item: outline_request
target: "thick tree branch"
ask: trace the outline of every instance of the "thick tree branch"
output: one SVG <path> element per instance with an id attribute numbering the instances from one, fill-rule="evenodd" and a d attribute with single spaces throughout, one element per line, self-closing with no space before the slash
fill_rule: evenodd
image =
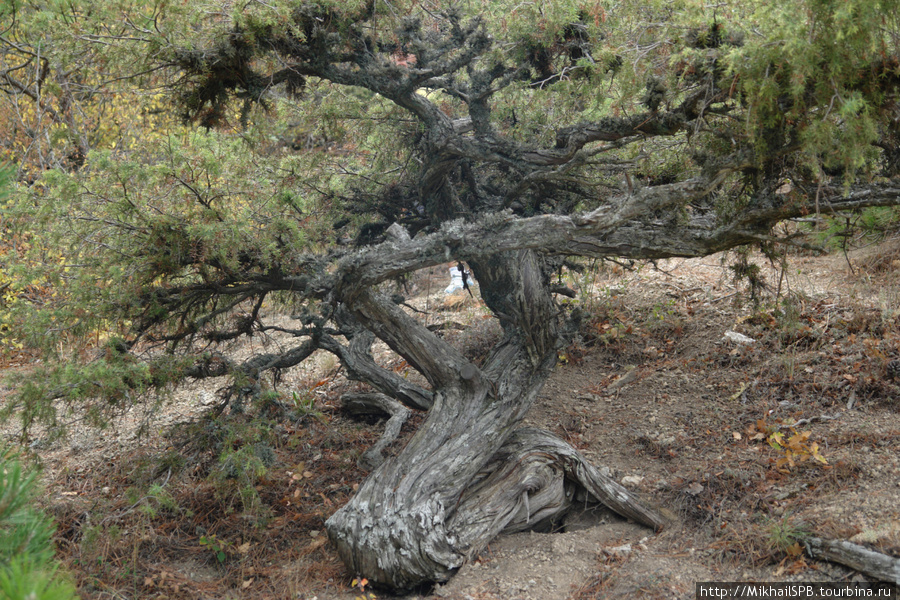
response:
<path id="1" fill-rule="evenodd" d="M 240 363 L 235 363 L 222 354 L 217 353 L 206 356 L 184 371 L 184 376 L 196 379 L 201 379 L 238 374 L 249 375 L 255 377 L 264 372 L 276 369 L 280 370 L 289 368 L 300 364 L 319 348 L 319 339 L 315 336 L 287 351 L 276 353 L 258 354 Z"/>
<path id="2" fill-rule="evenodd" d="M 889 582 L 896 585 L 900 585 L 900 559 L 871 550 L 863 546 L 842 540 L 830 540 L 817 537 L 810 537 L 803 540 L 807 553 L 813 558 L 819 560 L 826 560 L 846 565 L 879 581 Z"/>
<path id="3" fill-rule="evenodd" d="M 342 293 L 349 293 L 351 289 L 371 286 L 404 273 L 454 260 L 473 260 L 502 252 L 523 249 L 539 250 L 551 253 L 568 253 L 570 244 L 578 237 L 595 238 L 600 241 L 631 220 L 646 214 L 682 204 L 692 199 L 704 196 L 715 187 L 716 182 L 702 177 L 685 182 L 648 188 L 622 200 L 618 206 L 605 206 L 580 216 L 544 215 L 522 219 L 508 213 L 489 215 L 474 223 L 455 221 L 447 223 L 436 233 L 402 243 L 387 242 L 345 258 L 338 268 L 342 282 Z"/>
<path id="4" fill-rule="evenodd" d="M 473 385 L 480 379 L 477 369 L 457 350 L 410 316 L 399 307 L 370 289 L 366 288 L 353 293 L 353 303 L 348 308 L 359 322 L 390 346 L 396 352 L 405 358 L 412 366 L 426 377 L 431 385 L 437 389 Z"/>
<path id="5" fill-rule="evenodd" d="M 402 427 L 409 417 L 410 411 L 395 400 L 383 394 L 377 393 L 353 393 L 342 396 L 342 403 L 345 411 L 358 415 L 368 415 L 372 414 L 385 415 L 389 417 L 383 434 L 379 441 L 362 454 L 358 462 L 359 466 L 368 470 L 376 468 L 384 462 L 382 454 L 385 448 L 396 440 L 400 433 Z"/>
<path id="6" fill-rule="evenodd" d="M 386 242 L 345 257 L 338 267 L 338 276 L 342 278 L 344 294 L 354 288 L 371 286 L 405 273 L 455 260 L 470 261 L 502 252 L 524 249 L 538 250 L 549 253 L 596 257 L 620 256 L 638 259 L 704 256 L 752 241 L 746 233 L 765 231 L 781 220 L 815 212 L 815 199 L 760 198 L 732 217 L 723 218 L 708 212 L 685 216 L 687 220 L 672 224 L 666 218 L 650 219 L 646 215 L 677 209 L 690 201 L 702 198 L 715 188 L 717 181 L 701 177 L 680 183 L 643 188 L 625 199 L 617 206 L 605 206 L 585 214 L 572 216 L 548 215 L 520 218 L 508 213 L 493 214 L 471 223 L 455 221 L 446 224 L 437 232 L 401 243 Z M 900 206 L 900 182 L 891 181 L 852 188 L 846 196 L 840 188 L 826 188 L 818 203 L 820 212 L 827 213 L 878 206 Z"/>
<path id="7" fill-rule="evenodd" d="M 424 389 L 391 371 L 380 367 L 376 364 L 369 351 L 374 334 L 362 329 L 354 334 L 348 346 L 344 346 L 330 336 L 324 334 L 320 341 L 321 348 L 336 355 L 346 369 L 349 378 L 370 385 L 384 394 L 399 401 L 408 407 L 418 410 L 427 410 L 432 406 L 434 399 L 431 391 Z"/>

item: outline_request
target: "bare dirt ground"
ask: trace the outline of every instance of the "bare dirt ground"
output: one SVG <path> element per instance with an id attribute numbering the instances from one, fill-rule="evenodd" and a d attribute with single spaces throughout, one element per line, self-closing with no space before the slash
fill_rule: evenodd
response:
<path id="1" fill-rule="evenodd" d="M 670 527 L 656 534 L 600 508 L 587 507 L 551 532 L 503 536 L 446 584 L 404 597 L 410 600 L 646 598 L 692 598 L 698 581 L 868 581 L 849 567 L 812 560 L 797 541 L 808 535 L 849 540 L 900 558 L 900 368 L 900 255 L 890 246 L 853 257 L 854 269 L 841 257 L 794 257 L 785 273 L 763 269 L 769 289 L 757 308 L 720 259 L 672 260 L 631 270 L 605 269 L 572 278 L 586 313 L 581 337 L 560 355 L 560 365 L 526 420 L 560 435 L 670 518 Z M 249 413 L 205 416 L 216 403 L 214 384 L 181 389 L 143 437 L 135 438 L 135 428 L 146 416 L 133 414 L 116 429 L 102 434 L 80 429 L 66 442 L 45 443 L 37 436 L 30 445 L 45 467 L 46 507 L 57 518 L 59 551 L 85 598 L 284 598 L 342 600 L 367 596 L 329 549 L 322 524 L 366 476 L 355 461 L 379 437 L 383 423 L 354 421 L 340 411 L 339 394 L 357 387 L 346 381 L 331 358 L 322 355 L 311 365 L 285 374 L 277 386 L 283 402 L 294 402 L 290 419 L 270 406 L 247 407 Z M 451 322 L 465 326 L 445 334 L 478 360 L 497 336 L 497 324 L 476 301 L 442 298 L 446 274 L 419 281 L 411 301 L 431 324 Z M 382 350 L 378 360 L 404 374 L 405 363 Z M 259 351 L 265 342 L 256 339 L 240 352 Z M 414 417 L 403 429 L 407 438 L 422 418 Z M 753 341 L 728 339 L 725 332 L 739 333 Z M 392 595 L 371 589 L 381 599 Z"/>

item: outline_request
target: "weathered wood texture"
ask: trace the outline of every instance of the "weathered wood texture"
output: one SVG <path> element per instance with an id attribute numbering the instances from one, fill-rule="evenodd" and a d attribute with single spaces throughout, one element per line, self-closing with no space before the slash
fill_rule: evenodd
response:
<path id="1" fill-rule="evenodd" d="M 900 585 L 900 559 L 883 554 L 845 540 L 829 540 L 817 537 L 809 537 L 804 542 L 807 552 L 811 557 L 820 560 L 826 560 L 843 564 L 877 580 Z"/>
<path id="2" fill-rule="evenodd" d="M 410 411 L 397 401 L 381 393 L 352 393 L 342 396 L 343 409 L 352 414 L 386 414 L 389 418 L 385 426 L 385 430 L 380 439 L 371 447 L 363 453 L 358 461 L 360 467 L 370 470 L 376 468 L 385 461 L 381 452 L 397 439 L 400 434 L 403 424 L 407 421 L 410 415 Z"/>
<path id="3" fill-rule="evenodd" d="M 628 492 L 602 476 L 581 455 L 560 440 L 534 430 L 517 432 L 515 428 L 535 399 L 557 359 L 557 350 L 568 329 L 551 294 L 541 257 L 529 251 L 498 253 L 485 260 L 471 263 L 486 303 L 500 318 L 505 335 L 482 366 L 473 365 L 448 344 L 385 298 L 363 289 L 350 307 L 358 319 L 424 374 L 434 387 L 434 402 L 423 425 L 400 454 L 383 462 L 369 477 L 351 501 L 327 521 L 328 534 L 351 571 L 402 590 L 425 582 L 446 580 L 465 560 L 506 528 L 520 529 L 538 521 L 562 515 L 569 506 L 575 487 L 580 486 L 618 512 L 659 529 L 662 518 L 640 505 Z"/>

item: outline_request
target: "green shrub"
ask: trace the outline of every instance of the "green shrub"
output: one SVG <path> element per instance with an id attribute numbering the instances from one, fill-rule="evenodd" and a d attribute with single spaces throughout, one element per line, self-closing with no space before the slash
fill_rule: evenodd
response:
<path id="1" fill-rule="evenodd" d="M 69 599 L 76 597 L 74 586 L 60 576 L 54 555 L 51 537 L 55 527 L 48 516 L 32 507 L 36 490 L 35 473 L 26 472 L 17 458 L 5 452 L 0 456 L 0 599 L 45 600 Z"/>

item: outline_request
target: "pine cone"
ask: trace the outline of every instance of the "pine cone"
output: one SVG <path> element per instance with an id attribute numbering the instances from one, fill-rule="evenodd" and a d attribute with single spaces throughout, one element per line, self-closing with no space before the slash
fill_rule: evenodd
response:
<path id="1" fill-rule="evenodd" d="M 886 368 L 887 372 L 887 376 L 891 379 L 895 380 L 900 380 L 900 360 L 895 359 L 888 362 Z"/>

